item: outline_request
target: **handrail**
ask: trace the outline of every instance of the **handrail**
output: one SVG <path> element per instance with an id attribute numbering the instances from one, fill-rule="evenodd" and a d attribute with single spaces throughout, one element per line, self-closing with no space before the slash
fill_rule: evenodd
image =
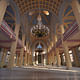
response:
<path id="1" fill-rule="evenodd" d="M 77 30 L 79 26 L 78 26 L 76 21 L 72 21 L 74 22 L 69 26 L 70 28 L 63 34 L 63 38 L 64 42 L 68 37 L 69 39 L 69 35 L 70 36 Z M 62 43 L 61 38 L 57 41 L 56 46 L 56 47 L 60 46 Z"/>
<path id="2" fill-rule="evenodd" d="M 14 32 L 13 31 L 5 21 L 2 21 L 1 25 L 0 29 L 1 28 L 10 36 L 14 39 L 15 39 L 15 35 L 16 36 Z"/>

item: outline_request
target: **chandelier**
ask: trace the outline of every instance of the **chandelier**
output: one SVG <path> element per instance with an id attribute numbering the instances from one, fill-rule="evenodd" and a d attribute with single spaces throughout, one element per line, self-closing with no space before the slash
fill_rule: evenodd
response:
<path id="1" fill-rule="evenodd" d="M 41 15 L 39 13 L 37 20 L 38 23 L 34 26 L 31 28 L 31 31 L 32 35 L 36 37 L 36 38 L 40 38 L 45 37 L 49 35 L 49 28 L 43 24 L 42 23 Z"/>

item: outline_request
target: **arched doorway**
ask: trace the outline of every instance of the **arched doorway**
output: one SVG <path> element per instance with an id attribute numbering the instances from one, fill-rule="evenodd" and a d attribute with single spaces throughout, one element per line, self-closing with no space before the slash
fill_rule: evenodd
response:
<path id="1" fill-rule="evenodd" d="M 46 65 L 46 58 L 47 60 L 45 48 L 43 44 L 42 43 L 38 43 L 35 45 L 35 49 L 33 55 L 34 53 L 34 64 L 39 66 Z"/>

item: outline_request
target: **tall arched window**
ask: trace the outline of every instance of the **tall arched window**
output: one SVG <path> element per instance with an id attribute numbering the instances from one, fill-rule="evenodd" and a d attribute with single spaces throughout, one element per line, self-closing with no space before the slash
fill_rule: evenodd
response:
<path id="1" fill-rule="evenodd" d="M 37 48 L 40 49 L 42 49 L 42 45 L 40 44 L 38 44 Z"/>

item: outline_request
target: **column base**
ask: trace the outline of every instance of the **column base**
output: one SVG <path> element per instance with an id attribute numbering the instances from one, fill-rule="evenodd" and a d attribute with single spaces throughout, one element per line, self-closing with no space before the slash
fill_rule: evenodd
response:
<path id="1" fill-rule="evenodd" d="M 66 67 L 66 70 L 71 70 L 72 68 L 73 67 L 68 67 L 70 68 Z"/>

